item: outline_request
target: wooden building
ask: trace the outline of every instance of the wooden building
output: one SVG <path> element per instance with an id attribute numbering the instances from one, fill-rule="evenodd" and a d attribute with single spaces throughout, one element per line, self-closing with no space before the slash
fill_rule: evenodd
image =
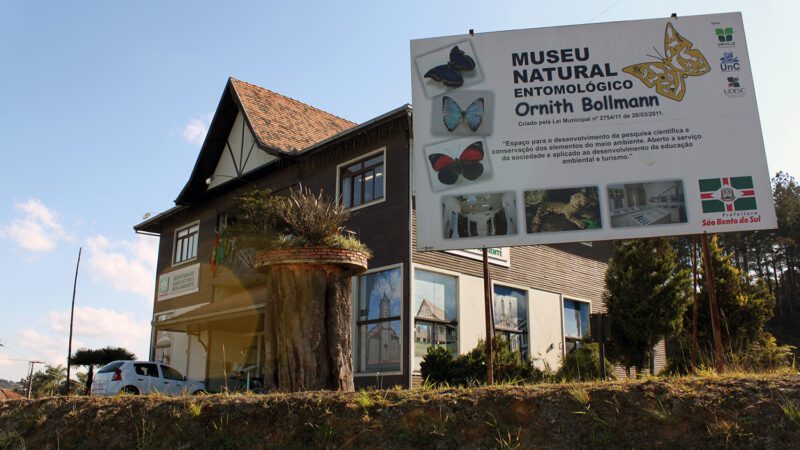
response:
<path id="1" fill-rule="evenodd" d="M 271 300 L 260 275 L 251 270 L 253 254 L 226 240 L 223 232 L 234 197 L 253 188 L 271 188 L 276 194 L 301 185 L 337 197 L 354 212 L 348 226 L 374 253 L 368 272 L 353 280 L 352 342 L 355 385 L 411 386 L 427 347 L 435 342 L 458 352 L 470 351 L 485 334 L 481 255 L 474 251 L 416 252 L 411 162 L 411 107 L 405 105 L 359 125 L 265 89 L 231 78 L 227 83 L 191 175 L 172 208 L 135 226 L 136 232 L 160 235 L 150 357 L 171 364 L 193 378 L 206 380 L 212 390 L 231 387 L 237 373 L 252 378 L 260 377 L 264 358 L 262 338 L 264 305 Z M 540 367 L 558 368 L 565 351 L 575 345 L 587 332 L 589 312 L 602 308 L 603 276 L 610 253 L 609 243 L 572 244 L 491 249 L 491 274 L 495 293 L 497 330 Z"/>

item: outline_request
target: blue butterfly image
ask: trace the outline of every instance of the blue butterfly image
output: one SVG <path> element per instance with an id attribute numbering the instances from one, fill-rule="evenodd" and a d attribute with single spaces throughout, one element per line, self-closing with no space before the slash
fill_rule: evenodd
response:
<path id="1" fill-rule="evenodd" d="M 448 96 L 444 96 L 442 104 L 443 120 L 444 124 L 448 131 L 453 132 L 462 121 L 474 132 L 479 128 L 483 120 L 484 108 L 484 98 L 481 97 L 473 101 L 464 111 L 457 102 Z"/>
<path id="2" fill-rule="evenodd" d="M 457 46 L 454 46 L 450 51 L 448 63 L 436 66 L 426 72 L 424 77 L 433 79 L 435 81 L 443 83 L 446 86 L 455 88 L 459 87 L 463 84 L 464 80 L 460 72 L 470 72 L 475 69 L 476 64 L 473 58 L 468 55 Z"/>

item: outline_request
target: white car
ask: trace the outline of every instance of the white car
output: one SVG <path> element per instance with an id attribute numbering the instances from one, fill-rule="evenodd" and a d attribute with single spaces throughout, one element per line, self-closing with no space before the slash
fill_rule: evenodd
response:
<path id="1" fill-rule="evenodd" d="M 158 393 L 169 395 L 179 395 L 205 393 L 206 386 L 202 381 L 189 380 L 179 372 L 173 368 L 164 364 L 146 361 L 114 361 L 100 368 L 94 375 L 90 394 L 102 396 L 115 395 L 119 393 L 141 394 Z"/>

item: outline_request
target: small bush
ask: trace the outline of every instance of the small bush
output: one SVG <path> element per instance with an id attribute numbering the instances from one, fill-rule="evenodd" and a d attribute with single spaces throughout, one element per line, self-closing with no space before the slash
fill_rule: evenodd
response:
<path id="1" fill-rule="evenodd" d="M 422 377 L 430 383 L 457 386 L 468 386 L 486 383 L 486 343 L 482 340 L 470 352 L 454 357 L 445 347 L 437 346 L 429 347 L 427 353 L 423 358 L 421 365 Z M 494 356 L 494 381 L 500 383 L 510 383 L 541 382 L 544 378 L 544 373 L 533 366 L 531 362 L 522 359 L 519 352 L 511 351 L 508 342 L 502 338 L 496 338 L 493 346 Z"/>
<path id="2" fill-rule="evenodd" d="M 556 379 L 571 381 L 590 381 L 600 379 L 599 343 L 584 343 L 579 347 L 570 352 L 563 358 L 561 367 L 555 375 Z M 605 359 L 606 375 L 610 377 L 613 376 L 613 368 L 609 361 Z"/>

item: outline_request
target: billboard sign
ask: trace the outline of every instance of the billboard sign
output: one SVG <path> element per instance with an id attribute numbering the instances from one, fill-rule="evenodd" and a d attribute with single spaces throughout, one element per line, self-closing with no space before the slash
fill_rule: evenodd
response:
<path id="1" fill-rule="evenodd" d="M 419 250 L 440 250 L 602 240 L 776 228 L 776 219 L 741 13 L 722 14 L 510 31 L 414 40 L 411 45 L 415 186 Z"/>

